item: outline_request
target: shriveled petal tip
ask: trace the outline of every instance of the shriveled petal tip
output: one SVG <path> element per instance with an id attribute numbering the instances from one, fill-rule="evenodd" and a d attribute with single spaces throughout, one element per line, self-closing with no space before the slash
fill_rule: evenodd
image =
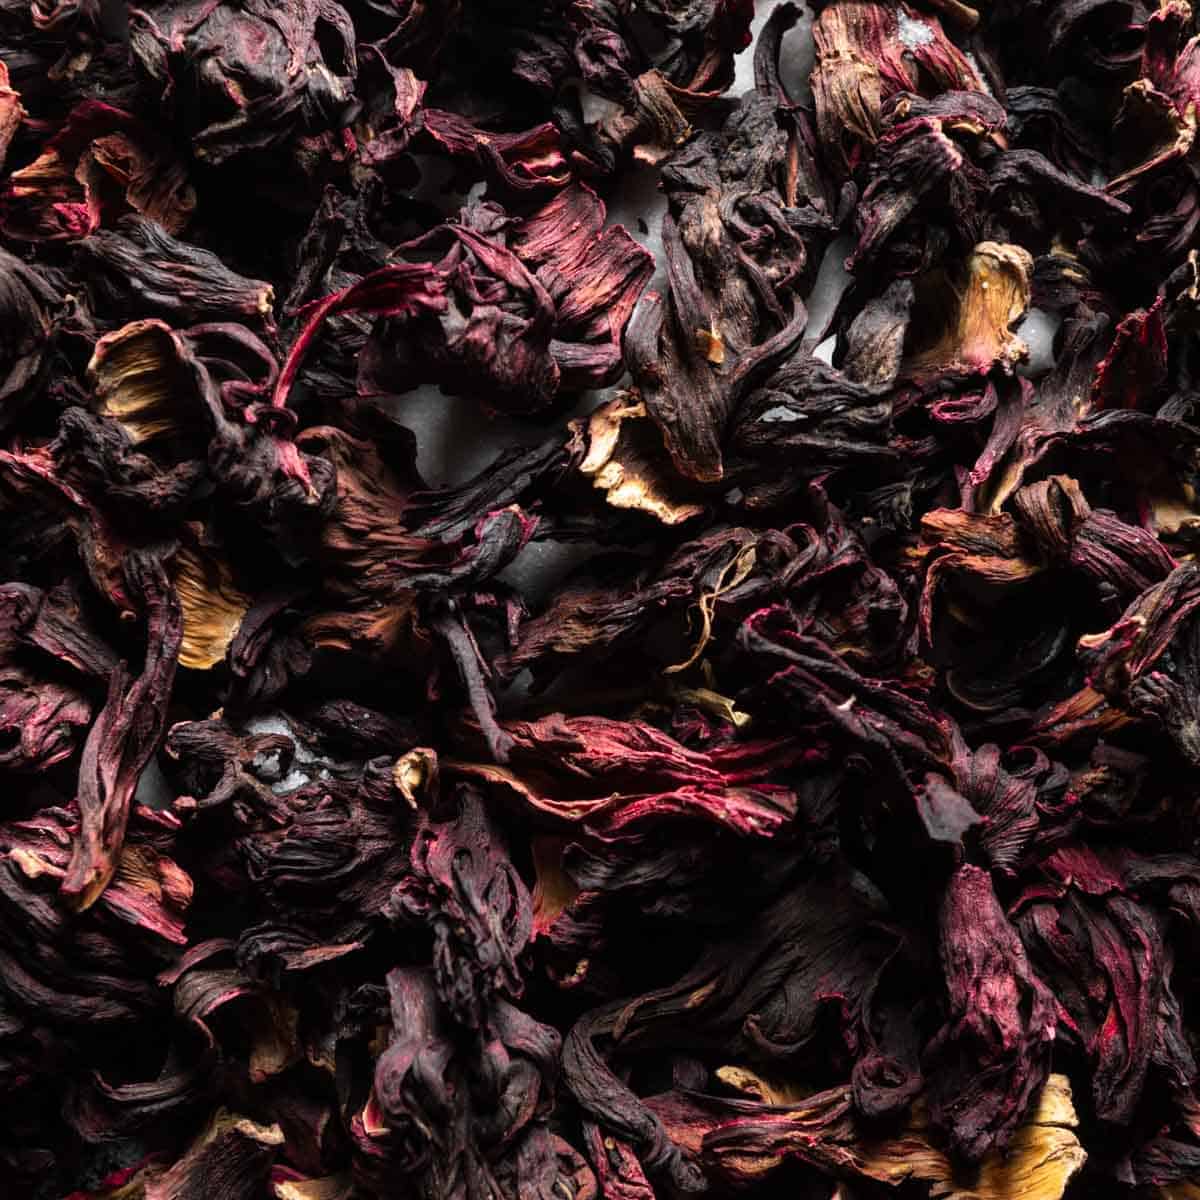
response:
<path id="1" fill-rule="evenodd" d="M 976 1172 L 962 1172 L 930 1141 L 920 1105 L 909 1128 L 898 1138 L 866 1143 L 861 1148 L 861 1171 L 867 1177 L 894 1185 L 910 1178 L 929 1184 L 931 1196 L 943 1200 L 1059 1200 L 1088 1157 L 1075 1132 L 1078 1122 L 1068 1078 L 1060 1074 L 1049 1075 L 1027 1120 L 1015 1134 L 1006 1153 L 994 1151 L 981 1161 Z"/>
<path id="2" fill-rule="evenodd" d="M 796 1105 L 820 1090 L 801 1081 L 782 1077 L 779 1073 L 766 1074 L 741 1066 L 729 1065 L 718 1068 L 714 1075 L 722 1084 L 747 1097 L 772 1106 Z"/>
<path id="3" fill-rule="evenodd" d="M 658 435 L 641 402 L 631 399 L 616 398 L 601 405 L 577 431 L 576 436 L 587 450 L 578 468 L 605 496 L 606 502 L 614 508 L 641 511 L 668 525 L 680 524 L 704 512 L 702 505 L 685 501 L 672 494 L 673 490 L 686 491 L 685 485 L 674 473 Z"/>
<path id="4" fill-rule="evenodd" d="M 115 865 L 109 862 L 101 862 L 71 869 L 61 884 L 61 893 L 66 904 L 75 912 L 83 912 L 91 908 L 104 893 L 115 873 Z"/>
<path id="5" fill-rule="evenodd" d="M 253 600 L 237 588 L 231 568 L 214 554 L 198 546 L 183 545 L 177 552 L 175 558 L 175 584 L 183 614 L 183 631 L 178 660 L 181 666 L 201 670 L 208 669 L 223 661 Z"/>
<path id="6" fill-rule="evenodd" d="M 1028 346 L 1011 330 L 1029 308 L 1034 259 L 1022 246 L 987 242 L 977 245 L 966 262 L 964 279 L 951 279 L 939 273 L 922 282 L 914 315 L 913 348 L 902 367 L 903 375 L 918 380 L 941 379 L 947 372 L 986 374 L 996 366 L 1008 372 L 1028 355 Z"/>
<path id="7" fill-rule="evenodd" d="M 396 759 L 392 772 L 393 784 L 396 790 L 409 806 L 415 810 L 425 805 L 430 798 L 436 797 L 438 788 L 439 764 L 437 753 L 432 749 L 419 747 Z"/>

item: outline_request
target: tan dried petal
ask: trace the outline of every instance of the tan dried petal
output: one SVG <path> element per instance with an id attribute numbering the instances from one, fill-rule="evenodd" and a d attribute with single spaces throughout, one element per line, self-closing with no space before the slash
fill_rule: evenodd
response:
<path id="1" fill-rule="evenodd" d="M 691 704 L 727 722 L 740 729 L 748 727 L 753 721 L 752 715 L 737 708 L 731 699 L 708 688 L 675 688 L 672 693 L 678 701 Z"/>
<path id="2" fill-rule="evenodd" d="M 635 509 L 648 513 L 669 526 L 678 524 L 703 512 L 702 505 L 678 501 L 667 494 L 666 479 L 670 468 L 652 422 L 648 418 L 644 404 L 625 394 L 604 403 L 590 415 L 585 426 L 580 422 L 573 422 L 574 442 L 587 447 L 578 470 L 592 478 L 594 486 L 605 492 L 607 503 L 617 509 Z"/>
<path id="3" fill-rule="evenodd" d="M 664 674 L 678 673 L 688 668 L 699 658 L 710 641 L 713 617 L 717 600 L 743 583 L 753 570 L 757 561 L 757 552 L 755 544 L 747 546 L 724 568 L 712 589 L 699 597 L 697 603 L 701 624 L 700 632 L 693 650 L 684 661 L 664 668 Z"/>
<path id="4" fill-rule="evenodd" d="M 0 168 L 3 167 L 9 145 L 21 123 L 27 114 L 22 106 L 19 94 L 10 86 L 10 78 L 8 68 L 4 62 L 0 60 Z"/>
<path id="5" fill-rule="evenodd" d="M 63 878 L 65 870 L 50 863 L 40 856 L 21 847 L 14 847 L 7 856 L 8 860 L 20 869 L 27 878 L 34 879 L 44 875 L 48 875 L 54 878 Z"/>
<path id="6" fill-rule="evenodd" d="M 167 435 L 180 432 L 185 416 L 178 403 L 177 370 L 178 351 L 171 328 L 160 320 L 148 319 L 130 323 L 100 339 L 88 367 L 101 414 L 119 422 L 136 445 Z"/>
<path id="7" fill-rule="evenodd" d="M 299 1015 L 296 1009 L 280 999 L 272 998 L 268 1006 L 268 1019 L 260 1023 L 255 1032 L 249 1058 L 249 1076 L 256 1084 L 283 1072 L 299 1058 Z"/>
<path id="8" fill-rule="evenodd" d="M 1074 1131 L 1078 1123 L 1068 1078 L 1060 1074 L 1049 1075 L 1030 1118 L 1018 1129 L 1005 1153 L 989 1153 L 969 1180 L 956 1178 L 954 1167 L 944 1153 L 929 1142 L 923 1108 L 915 1105 L 912 1123 L 902 1135 L 863 1146 L 859 1152 L 861 1172 L 870 1177 L 893 1185 L 912 1178 L 930 1184 L 930 1196 L 942 1200 L 1060 1200 L 1071 1180 L 1088 1158 Z"/>
<path id="9" fill-rule="evenodd" d="M 193 879 L 172 860 L 148 847 L 126 843 L 122 850 L 114 880 L 146 893 L 158 903 L 165 899 L 178 908 L 185 908 L 190 905 L 194 891 Z"/>
<path id="10" fill-rule="evenodd" d="M 1182 496 L 1153 496 L 1149 498 L 1151 529 L 1160 536 L 1174 537 L 1182 534 L 1193 536 L 1200 528 L 1200 514 L 1197 510 L 1194 490 L 1185 484 L 1181 489 Z"/>
<path id="11" fill-rule="evenodd" d="M 212 554 L 197 547 L 184 545 L 177 552 L 175 562 L 175 583 L 183 612 L 183 634 L 179 657 L 180 666 L 196 669 L 208 669 L 222 661 L 251 603 L 251 599 L 238 589 L 229 566 Z"/>
<path id="12" fill-rule="evenodd" d="M 722 365 L 725 360 L 725 344 L 724 339 L 714 320 L 712 327 L 708 329 L 696 329 L 695 334 L 697 347 L 708 362 L 714 365 Z"/>
<path id="13" fill-rule="evenodd" d="M 957 371 L 986 373 L 996 365 L 1009 370 L 1028 356 L 1028 347 L 1010 328 L 1025 315 L 1030 303 L 1033 260 L 1028 251 L 1017 245 L 986 242 L 977 245 L 968 260 L 965 282 L 953 280 L 939 270 L 922 281 L 918 309 L 925 329 L 915 335 L 917 342 L 904 365 L 904 374 L 911 378 L 926 376 L 934 377 Z"/>
<path id="14" fill-rule="evenodd" d="M 181 1158 L 163 1174 L 146 1183 L 145 1200 L 179 1200 L 196 1195 L 198 1186 L 204 1183 L 217 1186 L 245 1186 L 261 1177 L 264 1186 L 276 1148 L 285 1143 L 284 1135 L 278 1124 L 266 1126 L 222 1109 L 217 1111 L 206 1128 L 195 1140 Z"/>
<path id="15" fill-rule="evenodd" d="M 605 135 L 618 144 L 629 140 L 634 142 L 634 155 L 640 161 L 653 165 L 665 158 L 690 137 L 693 129 L 681 106 L 687 102 L 686 92 L 672 84 L 658 70 L 650 70 L 633 80 L 633 112 L 622 112 L 602 123 Z"/>
<path id="16" fill-rule="evenodd" d="M 863 26 L 874 16 L 862 9 L 879 7 L 845 3 L 826 6 L 812 28 L 817 55 L 811 81 L 822 138 L 829 144 L 844 148 L 855 140 L 873 146 L 881 133 L 880 112 L 884 91 L 878 67 L 867 59 Z M 836 130 L 837 138 L 828 137 Z"/>

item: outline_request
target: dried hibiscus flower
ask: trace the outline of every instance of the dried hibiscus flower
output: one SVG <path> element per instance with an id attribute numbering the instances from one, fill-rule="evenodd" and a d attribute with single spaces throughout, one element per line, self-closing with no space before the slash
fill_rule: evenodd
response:
<path id="1" fill-rule="evenodd" d="M 1185 0 L 821 0 L 809 6 L 741 0 L 152 0 L 130 8 L 87 0 L 0 4 L 0 1154 L 12 1200 L 652 1200 L 656 1196 L 973 1200 L 1187 1197 L 1200 1192 L 1196 938 L 1200 923 L 1200 248 L 1196 133 L 1200 24 Z"/>

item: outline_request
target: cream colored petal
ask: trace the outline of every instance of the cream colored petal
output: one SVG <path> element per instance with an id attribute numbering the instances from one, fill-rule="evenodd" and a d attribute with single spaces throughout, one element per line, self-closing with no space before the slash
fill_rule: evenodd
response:
<path id="1" fill-rule="evenodd" d="M 180 666 L 196 669 L 208 669 L 222 661 L 251 603 L 251 599 L 236 588 L 230 568 L 213 554 L 197 547 L 180 546 L 175 559 L 175 582 L 183 613 L 183 635 L 179 656 Z"/>

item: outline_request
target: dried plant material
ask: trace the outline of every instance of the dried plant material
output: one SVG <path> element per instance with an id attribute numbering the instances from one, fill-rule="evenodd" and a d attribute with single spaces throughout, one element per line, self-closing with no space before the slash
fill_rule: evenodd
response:
<path id="1" fill-rule="evenodd" d="M 359 365 L 359 381 L 367 391 L 410 390 L 424 382 L 486 394 L 492 409 L 525 413 L 548 407 L 561 390 L 600 386 L 615 381 L 621 366 L 621 336 L 639 294 L 653 271 L 649 256 L 620 226 L 602 230 L 606 208 L 593 191 L 577 184 L 535 212 L 515 230 L 498 205 L 483 201 L 463 211 L 462 220 L 448 221 L 395 250 L 398 260 L 311 305 L 275 390 L 275 404 L 284 404 L 310 344 L 327 321 L 345 312 L 380 318 Z M 391 336 L 402 324 L 404 337 Z"/>
<path id="2" fill-rule="evenodd" d="M 1057 1022 L 1052 996 L 1030 966 L 1023 944 L 1002 911 L 986 871 L 970 865 L 958 868 L 947 887 L 940 916 L 940 952 L 949 995 L 949 1020 L 927 1045 L 924 1058 L 932 1079 L 929 1098 L 932 1125 L 948 1135 L 953 1152 L 969 1161 L 978 1162 L 990 1151 L 1005 1149 L 1046 1078 Z"/>
<path id="3" fill-rule="evenodd" d="M 719 1200 L 734 1195 L 979 1200 L 1192 1196 L 1200 1171 L 1195 949 L 1200 923 L 1200 168 L 1200 18 L 1189 0 L 686 0 L 144 0 L 14 0 L 0 9 L 0 1192 L 14 1200 Z"/>
<path id="4" fill-rule="evenodd" d="M 35 385 L 44 371 L 55 323 L 54 314 L 58 304 L 52 282 L 35 268 L 6 251 L 0 251 L 0 313 L 3 317 L 3 332 L 0 336 L 0 427 L 7 427 L 20 413 L 30 399 Z"/>
<path id="5" fill-rule="evenodd" d="M 181 391 L 177 350 L 169 327 L 162 321 L 151 319 L 129 324 L 99 340 L 88 369 L 94 383 L 101 413 L 119 423 L 135 444 L 169 436 L 185 429 L 188 415 Z"/>
<path id="6" fill-rule="evenodd" d="M 753 385 L 786 360 L 798 344 L 808 319 L 800 293 L 814 276 L 833 230 L 834 194 L 816 161 L 812 128 L 790 100 L 779 76 L 782 37 L 799 15 L 794 5 L 777 8 L 765 31 L 756 60 L 755 87 L 732 112 L 720 131 L 699 137 L 677 155 L 663 178 L 670 208 L 662 229 L 668 284 L 665 297 L 649 292 L 633 312 L 626 335 L 626 360 L 639 395 L 662 436 L 676 473 L 698 483 L 716 483 L 725 477 L 723 445 L 729 420 Z M 760 233 L 736 214 L 758 212 Z"/>
<path id="7" fill-rule="evenodd" d="M 608 835 L 674 814 L 712 822 L 746 835 L 769 837 L 787 821 L 796 800 L 787 788 L 757 786 L 776 764 L 795 760 L 802 752 L 785 740 L 731 745 L 711 756 L 690 750 L 651 726 L 639 723 L 556 716 L 533 722 L 514 722 L 505 727 L 512 766 L 495 766 L 481 762 L 443 760 L 443 770 L 481 781 L 527 809 Z M 548 768 L 541 760 L 549 755 L 555 766 Z"/>
<path id="8" fill-rule="evenodd" d="M 161 736 L 182 638 L 182 610 L 177 596 L 171 587 L 160 560 L 145 553 L 131 554 L 127 567 L 130 589 L 142 603 L 147 647 L 141 673 L 132 677 L 126 664 L 118 667 L 108 681 L 108 695 L 83 748 L 76 799 L 80 817 L 79 833 L 61 888 L 64 899 L 77 910 L 87 909 L 96 902 L 116 871 L 137 783 Z"/>
<path id="9" fill-rule="evenodd" d="M 223 661 L 244 617 L 251 607 L 252 600 L 237 589 L 230 566 L 198 544 L 183 544 L 175 554 L 174 581 L 182 610 L 183 630 L 178 663 L 184 667 L 202 670 L 208 669 Z"/>
<path id="10" fill-rule="evenodd" d="M 839 0 L 823 8 L 813 28 L 816 58 L 812 81 L 820 137 L 831 152 L 835 164 L 848 174 L 854 171 L 882 134 L 881 108 L 884 100 L 900 92 L 923 90 L 983 90 L 980 78 L 968 60 L 946 36 L 937 18 L 917 12 L 904 3 L 894 5 L 865 0 Z"/>
<path id="11" fill-rule="evenodd" d="M 726 594 L 734 590 L 746 581 L 756 567 L 757 555 L 756 546 L 748 545 L 724 569 L 716 581 L 712 590 L 701 595 L 697 603 L 700 619 L 699 635 L 691 652 L 686 660 L 665 668 L 664 674 L 675 674 L 685 670 L 701 657 L 711 638 L 714 605 Z"/>
<path id="12" fill-rule="evenodd" d="M 21 103 L 19 93 L 11 87 L 9 68 L 0 62 L 0 169 L 3 168 L 8 148 L 23 118 L 27 115 Z"/>
<path id="13" fill-rule="evenodd" d="M 784 1080 L 772 1080 L 744 1067 L 736 1066 L 727 1066 L 716 1069 L 715 1076 L 724 1085 L 760 1103 L 775 1106 L 793 1105 L 813 1094 L 815 1089 Z"/>
<path id="14" fill-rule="evenodd" d="M 951 1161 L 930 1142 L 920 1114 L 899 1139 L 866 1144 L 860 1149 L 862 1174 L 889 1184 L 913 1178 L 930 1184 L 930 1195 L 948 1200 L 1008 1200 L 1015 1197 L 1060 1200 L 1073 1177 L 1079 1172 L 1088 1158 L 1075 1133 L 1078 1124 L 1069 1082 L 1064 1075 L 1051 1074 L 1037 1097 L 1027 1121 L 1016 1131 L 1006 1153 L 995 1152 L 981 1161 L 975 1173 L 957 1173 Z"/>
<path id="15" fill-rule="evenodd" d="M 263 1186 L 276 1148 L 284 1142 L 284 1134 L 278 1125 L 265 1126 L 220 1109 L 201 1135 L 188 1149 L 178 1163 L 156 1178 L 146 1181 L 145 1200 L 191 1200 L 205 1194 L 222 1194 L 233 1200 L 248 1200 Z"/>
<path id="16" fill-rule="evenodd" d="M 531 845 L 536 881 L 532 895 L 533 913 L 533 927 L 535 936 L 545 933 L 562 913 L 568 910 L 580 893 L 580 889 L 564 870 L 562 860 L 566 839 L 545 835 L 534 837 Z"/>
<path id="17" fill-rule="evenodd" d="M 118 221 L 114 229 L 100 229 L 79 244 L 78 250 L 88 267 L 87 288 L 106 318 L 155 316 L 188 326 L 204 321 L 239 320 L 252 326 L 272 326 L 276 290 L 264 280 L 247 278 L 230 269 L 216 254 L 170 235 L 156 222 L 132 213 Z"/>
<path id="18" fill-rule="evenodd" d="M 673 482 L 669 466 L 643 403 L 629 396 L 615 398 L 598 407 L 586 421 L 574 424 L 572 443 L 582 455 L 578 465 L 579 472 L 591 478 L 593 487 L 604 492 L 608 504 L 617 509 L 630 509 L 645 512 L 667 525 L 676 525 L 702 513 L 702 505 L 674 500 L 668 492 Z"/>
<path id="19" fill-rule="evenodd" d="M 1174 160 L 1181 160 L 1187 156 L 1195 140 L 1196 113 L 1193 105 L 1179 112 L 1168 97 L 1156 90 L 1148 80 L 1141 79 L 1129 84 L 1122 97 L 1122 105 L 1117 117 L 1115 130 L 1122 148 L 1137 158 L 1106 184 L 1106 190 L 1117 196 L 1127 193 L 1144 176 L 1160 170 Z"/>
<path id="20" fill-rule="evenodd" d="M 917 318 L 903 372 L 911 378 L 936 378 L 948 373 L 988 373 L 997 367 L 1008 371 L 1028 356 L 1028 346 L 1010 330 L 1024 316 L 1030 302 L 1033 258 L 1022 246 L 981 243 L 974 248 L 965 265 L 965 278 L 961 281 L 941 276 L 924 280 L 917 297 Z"/>
<path id="21" fill-rule="evenodd" d="M 176 160 L 167 143 L 130 114 L 102 102 L 89 100 L 81 103 L 35 161 L 12 173 L 2 198 L 5 230 L 9 235 L 30 241 L 74 239 L 92 234 L 102 222 L 129 211 L 142 213 L 175 234 L 185 228 L 196 205 L 196 196 L 182 165 Z"/>
<path id="22" fill-rule="evenodd" d="M 353 1181 L 347 1173 L 314 1179 L 275 1179 L 272 1184 L 275 1200 L 349 1200 L 353 1193 Z"/>
<path id="23" fill-rule="evenodd" d="M 339 5 L 299 4 L 283 13 L 265 5 L 245 10 L 235 6 L 215 5 L 198 15 L 165 3 L 148 3 L 131 13 L 130 44 L 134 60 L 159 102 L 179 111 L 199 158 L 218 165 L 240 154 L 262 150 L 298 134 L 301 130 L 330 128 L 351 110 L 355 61 L 352 26 L 347 12 Z"/>
<path id="24" fill-rule="evenodd" d="M 753 716 L 746 712 L 739 710 L 731 699 L 706 688 L 681 688 L 676 690 L 675 694 L 681 701 L 694 704 L 726 721 L 737 728 L 747 727 L 753 722 Z"/>
<path id="25" fill-rule="evenodd" d="M 1088 1158 L 1076 1135 L 1077 1119 L 1067 1078 L 1061 1075 L 1049 1075 L 1026 1122 L 1016 1131 L 1008 1152 L 992 1151 L 977 1165 L 962 1168 L 940 1147 L 928 1124 L 923 1105 L 917 1102 L 902 1133 L 881 1137 L 853 1121 L 846 1087 L 821 1091 L 771 1087 L 743 1068 L 721 1068 L 721 1080 L 748 1098 L 730 1099 L 674 1092 L 650 1098 L 649 1104 L 673 1137 L 735 1185 L 759 1184 L 776 1172 L 788 1156 L 835 1177 L 869 1180 L 894 1186 L 906 1183 L 921 1185 L 929 1196 L 954 1200 L 1007 1200 L 1011 1197 L 1037 1196 L 1060 1200 Z"/>
<path id="26" fill-rule="evenodd" d="M 393 782 L 396 789 L 407 803 L 415 810 L 430 796 L 437 796 L 439 766 L 436 752 L 426 748 L 417 748 L 398 758 L 393 768 Z"/>

